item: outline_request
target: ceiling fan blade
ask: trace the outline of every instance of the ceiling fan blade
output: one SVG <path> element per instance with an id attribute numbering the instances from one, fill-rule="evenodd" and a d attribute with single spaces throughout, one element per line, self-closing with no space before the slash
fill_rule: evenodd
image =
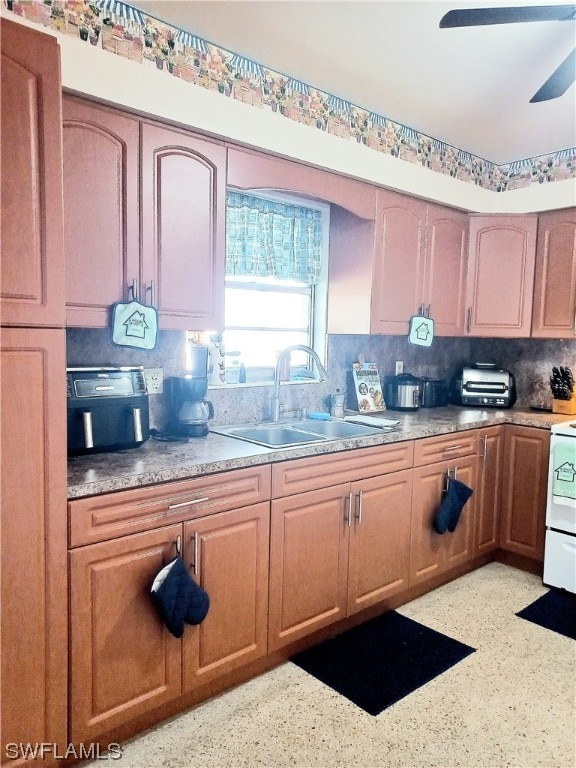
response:
<path id="1" fill-rule="evenodd" d="M 530 103 L 535 103 L 550 100 L 561 96 L 570 86 L 576 79 L 576 48 L 571 52 L 530 100 Z"/>
<path id="2" fill-rule="evenodd" d="M 443 16 L 439 24 L 440 28 L 448 28 L 529 22 L 554 21 L 564 21 L 576 18 L 576 4 L 564 4 L 562 5 L 538 6 L 506 7 L 461 9 L 455 9 L 450 11 Z"/>

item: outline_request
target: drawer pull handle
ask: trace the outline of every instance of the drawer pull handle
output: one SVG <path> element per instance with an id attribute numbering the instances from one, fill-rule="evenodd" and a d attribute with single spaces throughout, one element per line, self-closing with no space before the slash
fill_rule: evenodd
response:
<path id="1" fill-rule="evenodd" d="M 170 505 L 168 506 L 168 510 L 175 510 L 184 507 L 205 502 L 209 501 L 209 497 L 203 497 L 201 498 L 193 499 L 188 501 Z"/>
<path id="2" fill-rule="evenodd" d="M 465 447 L 461 444 L 454 444 L 456 445 L 447 446 L 443 448 L 443 451 L 449 452 L 450 451 L 459 450 Z"/>

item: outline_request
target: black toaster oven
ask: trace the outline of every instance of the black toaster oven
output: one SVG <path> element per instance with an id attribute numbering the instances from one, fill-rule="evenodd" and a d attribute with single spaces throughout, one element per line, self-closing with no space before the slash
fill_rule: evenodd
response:
<path id="1" fill-rule="evenodd" d="M 149 402 L 143 367 L 76 367 L 67 369 L 67 434 L 69 455 L 93 453 L 138 447 L 149 438 Z"/>

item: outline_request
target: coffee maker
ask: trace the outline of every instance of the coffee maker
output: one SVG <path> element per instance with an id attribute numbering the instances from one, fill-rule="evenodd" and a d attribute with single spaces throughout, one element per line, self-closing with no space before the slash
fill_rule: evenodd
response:
<path id="1" fill-rule="evenodd" d="M 213 404 L 209 401 L 204 399 L 207 392 L 208 381 L 207 377 L 197 377 L 187 374 L 180 377 L 172 377 L 167 380 L 170 402 L 170 420 L 169 431 L 176 436 L 191 437 L 202 437 L 208 434 L 208 422 L 214 415 Z"/>
<path id="2" fill-rule="evenodd" d="M 207 347 L 200 345 L 194 345 L 191 350 L 191 360 L 190 367 L 184 375 L 170 378 L 166 380 L 170 417 L 169 430 L 171 434 L 183 437 L 202 437 L 208 434 L 208 421 L 215 415 L 212 403 L 205 399 L 208 386 L 208 352 Z"/>

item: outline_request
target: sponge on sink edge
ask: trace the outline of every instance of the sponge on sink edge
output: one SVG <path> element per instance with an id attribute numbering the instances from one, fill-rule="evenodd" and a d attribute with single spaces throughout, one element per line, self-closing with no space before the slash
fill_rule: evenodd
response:
<path id="1" fill-rule="evenodd" d="M 320 420 L 329 420 L 332 418 L 331 417 L 330 413 L 324 412 L 309 412 L 307 415 L 309 419 Z"/>

